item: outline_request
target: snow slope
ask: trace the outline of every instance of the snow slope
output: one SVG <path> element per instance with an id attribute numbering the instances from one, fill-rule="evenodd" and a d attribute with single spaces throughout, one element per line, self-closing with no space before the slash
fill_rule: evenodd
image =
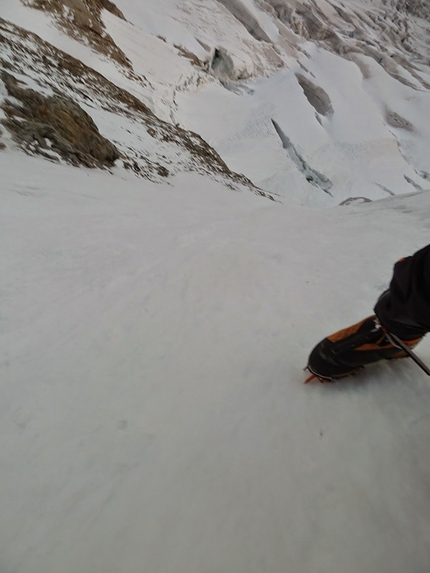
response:
<path id="1" fill-rule="evenodd" d="M 75 99 L 119 149 L 122 157 L 109 169 L 76 168 L 53 156 L 51 161 L 25 153 L 2 125 L 0 159 L 0 436 L 0 573 L 13 573 L 354 573 L 427 573 L 430 569 L 429 379 L 410 360 L 374 365 L 358 376 L 335 384 L 303 384 L 307 353 L 323 336 L 365 317 L 390 279 L 393 263 L 429 242 L 430 201 L 428 187 L 429 95 L 425 84 L 427 40 L 417 32 L 427 23 L 416 20 L 414 71 L 408 85 L 394 76 L 408 73 L 361 53 L 348 61 L 331 45 L 318 42 L 303 15 L 311 4 L 322 32 L 330 21 L 339 35 L 355 41 L 360 23 L 371 42 L 382 41 L 395 50 L 404 20 L 378 19 L 382 5 L 363 1 L 338 4 L 298 2 L 301 12 L 273 13 L 268 3 L 199 1 L 117 2 L 128 22 L 103 11 L 106 29 L 133 65 L 129 69 L 55 26 L 55 16 L 11 0 L 2 0 L 2 66 L 23 85 L 50 95 L 57 90 Z M 219 167 L 203 139 L 195 149 L 182 143 L 197 140 L 184 129 L 195 130 L 216 149 L 224 161 L 276 196 L 277 202 L 259 195 L 248 182 Z M 59 69 L 69 55 L 87 66 L 83 77 Z M 336 207 L 339 202 L 357 195 L 385 199 Z M 149 106 L 156 116 L 128 105 L 127 92 Z M 148 179 L 150 163 L 168 167 L 170 174 Z M 416 352 L 428 363 L 430 347 L 425 339 Z M 0 80 L 0 103 L 13 100 Z M 130 156 L 140 162 L 137 169 L 125 169 Z M 56 47 L 50 50 L 29 32 Z"/>
<path id="2" fill-rule="evenodd" d="M 312 211 L 272 203 L 249 194 L 233 192 L 196 175 L 178 176 L 170 187 L 162 187 L 2 153 L 0 157 L 2 173 L 1 250 L 2 262 L 1 397 L 2 468 L 0 570 L 24 573 L 134 571 L 201 573 L 206 571 L 320 573 L 349 570 L 353 573 L 424 572 L 429 568 L 429 381 L 412 362 L 377 365 L 358 377 L 332 385 L 303 385 L 303 369 L 310 347 L 329 332 L 365 316 L 389 279 L 393 261 L 427 243 L 430 202 L 427 194 L 326 211 Z M 424 341 L 418 353 L 428 360 L 429 346 Z M 10 168 L 16 161 L 22 170 L 18 178 Z"/>

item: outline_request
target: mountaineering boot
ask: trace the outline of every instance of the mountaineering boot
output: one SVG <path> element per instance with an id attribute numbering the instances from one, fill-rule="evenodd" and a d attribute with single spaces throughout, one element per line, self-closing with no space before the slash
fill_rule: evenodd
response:
<path id="1" fill-rule="evenodd" d="M 321 341 L 312 351 L 309 357 L 307 368 L 312 375 L 308 380 L 315 378 L 322 380 L 331 380 L 344 377 L 354 373 L 366 365 L 384 359 L 402 358 L 407 356 L 406 352 L 390 341 L 390 334 L 380 324 L 376 315 L 372 315 L 358 323 L 329 336 Z M 401 340 L 407 347 L 412 349 L 419 343 L 423 336 L 409 340 Z"/>

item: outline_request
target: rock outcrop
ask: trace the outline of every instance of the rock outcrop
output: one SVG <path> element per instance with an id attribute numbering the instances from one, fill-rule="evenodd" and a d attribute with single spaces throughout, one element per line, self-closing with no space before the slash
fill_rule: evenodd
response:
<path id="1" fill-rule="evenodd" d="M 13 99 L 7 99 L 3 106 L 6 117 L 3 121 L 3 125 L 12 133 L 15 140 L 28 151 L 37 153 L 53 159 L 57 153 L 63 160 L 75 165 L 83 165 L 89 167 L 111 167 L 120 156 L 118 149 L 113 144 L 100 134 L 98 129 L 91 117 L 75 102 L 67 96 L 45 96 L 33 90 L 20 87 L 15 77 L 3 71 L 1 77 L 6 87 L 7 92 Z"/>

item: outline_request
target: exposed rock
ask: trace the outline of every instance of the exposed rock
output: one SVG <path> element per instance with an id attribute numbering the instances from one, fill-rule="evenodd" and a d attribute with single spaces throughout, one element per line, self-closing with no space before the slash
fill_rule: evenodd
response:
<path id="1" fill-rule="evenodd" d="M 189 60 L 194 66 L 199 68 L 201 69 L 205 69 L 205 63 L 200 60 L 196 55 L 188 50 L 182 46 L 177 44 L 174 44 L 174 46 L 177 50 L 181 56 Z"/>
<path id="2" fill-rule="evenodd" d="M 386 109 L 385 119 L 387 123 L 391 126 L 396 128 L 400 128 L 410 132 L 414 132 L 414 126 L 407 120 L 395 112 Z"/>
<path id="3" fill-rule="evenodd" d="M 14 77 L 4 71 L 1 76 L 9 95 L 20 102 L 7 100 L 2 107 L 6 114 L 6 119 L 2 121 L 12 134 L 15 140 L 27 150 L 47 156 L 52 156 L 49 151 L 57 153 L 65 160 L 75 165 L 84 165 L 88 167 L 99 167 L 112 166 L 120 155 L 116 147 L 99 133 L 98 129 L 90 116 L 76 103 L 71 99 L 65 96 L 56 96 L 46 97 L 33 90 L 20 88 Z"/>
<path id="4" fill-rule="evenodd" d="M 74 38 L 79 40 L 84 38 L 98 51 L 109 56 L 125 67 L 131 69 L 132 65 L 126 56 L 117 46 L 112 39 L 106 32 L 101 16 L 102 11 L 104 8 L 120 18 L 125 19 L 121 11 L 109 0 L 21 0 L 24 4 L 33 8 L 49 12 L 54 15 L 59 26 L 67 33 Z"/>
<path id="5" fill-rule="evenodd" d="M 430 20 L 430 5 L 428 0 L 398 0 L 397 6 L 399 10 L 403 10 L 415 16 L 425 19 Z"/>

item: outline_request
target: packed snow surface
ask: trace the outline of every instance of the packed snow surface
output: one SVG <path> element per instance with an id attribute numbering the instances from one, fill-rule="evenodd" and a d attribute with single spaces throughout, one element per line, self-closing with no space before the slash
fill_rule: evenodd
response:
<path id="1" fill-rule="evenodd" d="M 408 359 L 372 365 L 358 375 L 332 384 L 303 384 L 308 353 L 320 339 L 371 314 L 376 298 L 388 286 L 394 262 L 428 244 L 430 233 L 430 102 L 426 36 L 418 33 L 428 23 L 419 20 L 406 40 L 414 45 L 413 64 L 398 69 L 362 51 L 348 58 L 309 37 L 304 20 L 297 20 L 311 4 L 321 21 L 355 43 L 359 27 L 375 49 L 378 33 L 399 62 L 402 25 L 381 17 L 397 3 L 362 2 L 302 2 L 293 32 L 275 11 L 276 2 L 192 0 L 117 1 L 127 20 L 102 12 L 107 31 L 132 64 L 132 74 L 54 24 L 54 16 L 14 0 L 3 0 L 0 17 L 35 34 L 95 70 L 113 84 L 141 99 L 162 119 L 198 133 L 215 148 L 229 168 L 244 174 L 277 200 L 260 197 L 246 181 L 192 171 L 192 156 L 169 140 L 167 126 L 160 141 L 132 116 L 104 107 L 111 95 L 82 90 L 75 96 L 106 137 L 139 157 L 167 163 L 170 173 L 157 184 L 126 168 L 120 160 L 110 171 L 75 167 L 24 153 L 3 126 L 0 135 L 0 471 L 0 573 L 428 573 L 430 569 L 430 380 Z M 45 80 L 32 61 L 24 59 L 19 84 L 46 91 Z M 424 339 L 415 352 L 429 364 L 430 341 Z M 9 51 L 0 55 L 5 71 L 17 65 Z M 0 80 L 0 105 L 9 97 Z"/>
<path id="2" fill-rule="evenodd" d="M 377 365 L 356 377 L 331 385 L 304 385 L 303 369 L 311 346 L 328 333 L 364 317 L 390 278 L 392 262 L 427 243 L 430 200 L 427 193 L 321 212 L 273 203 L 248 193 L 233 192 L 198 175 L 179 176 L 165 187 L 2 153 L 0 157 L 2 174 L 1 247 L 2 271 L 1 390 L 2 472 L 0 570 L 24 573 L 134 571 L 163 572 L 311 572 L 395 573 L 427 571 L 429 564 L 429 380 L 411 361 Z M 428 361 L 429 345 L 424 341 L 417 352 Z"/>

